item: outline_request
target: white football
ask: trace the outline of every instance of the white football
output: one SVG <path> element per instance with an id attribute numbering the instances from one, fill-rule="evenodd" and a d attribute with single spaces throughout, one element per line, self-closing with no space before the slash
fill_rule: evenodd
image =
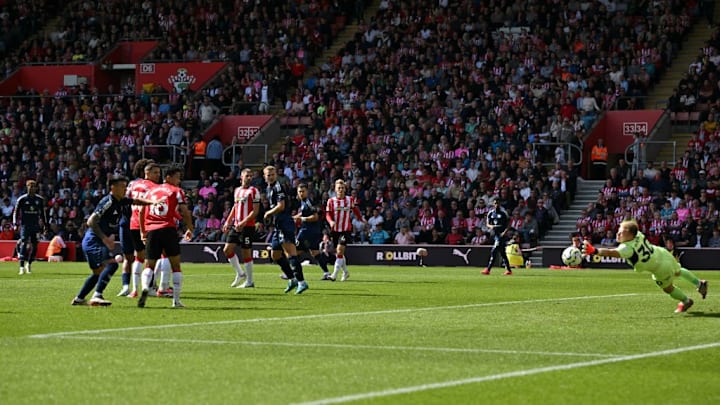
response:
<path id="1" fill-rule="evenodd" d="M 116 258 L 114 258 L 117 263 L 122 263 L 124 260 L 124 256 L 120 254 L 119 254 L 114 257 Z"/>
<path id="2" fill-rule="evenodd" d="M 428 253 L 427 249 L 423 248 L 419 248 L 416 250 L 416 254 L 419 256 L 424 257 L 428 255 Z"/>
<path id="3" fill-rule="evenodd" d="M 563 263 L 568 266 L 573 267 L 579 266 L 582 262 L 582 252 L 578 248 L 574 246 L 570 246 L 563 250 L 561 257 Z"/>

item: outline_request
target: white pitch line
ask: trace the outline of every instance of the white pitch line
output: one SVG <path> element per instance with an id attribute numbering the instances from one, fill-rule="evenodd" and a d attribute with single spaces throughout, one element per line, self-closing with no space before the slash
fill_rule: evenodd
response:
<path id="1" fill-rule="evenodd" d="M 561 371 L 642 359 L 676 354 L 691 351 L 720 347 L 720 342 L 712 343 L 633 355 L 629 355 L 606 359 L 602 359 L 524 370 L 510 372 L 478 377 L 427 384 L 362 393 L 298 403 L 295 405 L 321 405 L 342 403 L 403 394 L 409 394 L 423 391 L 446 388 L 470 384 L 518 377 L 522 377 L 550 372 Z"/>
<path id="2" fill-rule="evenodd" d="M 181 324 L 152 325 L 120 328 L 74 331 L 30 335 L 29 338 L 49 338 L 76 335 L 108 333 L 130 331 L 162 329 L 201 326 L 223 325 L 249 323 L 286 321 L 355 316 L 397 314 L 430 311 L 462 309 L 504 305 L 529 304 L 548 302 L 555 302 L 610 298 L 620 298 L 640 295 L 635 293 L 620 294 L 593 296 L 586 296 L 513 301 L 495 302 L 449 306 L 385 310 L 362 312 L 355 312 L 303 315 L 284 317 L 258 318 L 220 321 L 200 322 Z"/>
<path id="3" fill-rule="evenodd" d="M 265 346 L 298 347 L 332 349 L 358 349 L 404 351 L 419 351 L 449 353 L 486 353 L 518 355 L 560 356 L 565 357 L 616 357 L 621 355 L 615 354 L 583 353 L 569 352 L 520 351 L 516 350 L 483 349 L 467 348 L 432 347 L 392 346 L 340 344 L 297 343 L 279 342 L 244 341 L 222 340 L 181 339 L 152 338 L 113 336 L 64 336 L 59 339 L 90 340 L 113 340 L 143 342 L 202 344 L 227 345 Z"/>

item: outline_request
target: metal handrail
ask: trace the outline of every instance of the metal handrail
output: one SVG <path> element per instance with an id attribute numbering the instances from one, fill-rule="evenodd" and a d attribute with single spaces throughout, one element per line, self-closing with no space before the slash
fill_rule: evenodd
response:
<path id="1" fill-rule="evenodd" d="M 133 94 L 115 93 L 82 94 L 68 94 L 59 98 L 64 99 L 69 99 L 82 98 L 91 99 L 95 97 L 101 98 L 103 103 L 105 98 L 110 97 L 122 96 L 125 97 L 137 97 L 143 95 L 143 92 L 133 92 Z M 12 95 L 0 95 L 0 100 L 23 100 L 30 99 L 28 100 L 41 99 L 50 99 L 55 98 L 55 93 L 49 93 L 47 94 Z M 170 96 L 170 92 L 165 91 L 163 92 L 159 92 L 147 93 L 151 96 Z"/>
<path id="2" fill-rule="evenodd" d="M 673 158 L 672 161 L 667 163 L 674 165 L 677 159 L 677 141 L 637 141 L 627 146 L 624 152 L 624 157 L 626 162 L 630 163 L 633 168 L 633 172 L 636 174 L 638 169 L 644 169 L 646 166 L 647 160 L 643 152 L 647 145 L 648 144 L 673 144 L 672 153 Z M 633 155 L 633 159 L 629 160 L 629 153 L 632 149 Z"/>
<path id="3" fill-rule="evenodd" d="M 223 150 L 222 164 L 231 168 L 231 172 L 235 172 L 237 169 L 239 159 L 244 156 L 248 159 L 243 159 L 243 167 L 261 167 L 265 165 L 268 160 L 268 154 L 269 144 L 246 144 L 234 143 Z M 253 158 L 255 153 L 261 153 L 260 159 L 257 164 Z M 230 150 L 233 152 L 229 154 L 231 161 L 227 161 L 228 154 L 226 152 Z M 260 149 L 260 151 L 256 152 L 255 149 Z"/>
<path id="4" fill-rule="evenodd" d="M 583 152 L 582 148 L 576 145 L 566 142 L 536 142 L 532 143 L 533 149 L 533 156 L 537 148 L 537 145 L 545 147 L 550 146 L 555 146 L 560 145 L 568 147 L 565 151 L 566 155 L 566 162 L 570 160 L 571 152 L 573 148 L 579 151 L 580 160 L 573 163 L 579 168 L 583 161 Z M 551 162 L 542 163 L 547 166 L 554 166 L 556 162 Z"/>
<path id="5" fill-rule="evenodd" d="M 161 144 L 157 145 L 143 145 L 141 149 L 142 149 L 142 158 L 146 158 L 146 148 L 163 149 L 170 149 L 172 158 L 172 164 L 185 166 L 187 159 L 187 149 L 176 145 L 164 145 Z"/>
<path id="6" fill-rule="evenodd" d="M 611 110 L 616 111 L 620 111 L 618 108 L 618 104 L 621 100 L 634 99 L 639 99 L 643 100 L 643 103 L 649 99 L 650 99 L 650 96 L 646 94 L 647 95 L 629 96 L 627 95 L 618 97 L 614 100 L 613 105 Z M 644 106 L 645 109 L 649 108 L 649 106 Z"/>
<path id="7" fill-rule="evenodd" d="M 235 172 L 238 160 L 242 155 L 242 145 L 234 143 L 223 150 L 222 159 L 222 164 L 231 168 L 231 172 Z M 225 153 L 229 150 L 233 151 L 230 156 L 231 160 L 229 163 L 226 159 L 227 154 Z"/>

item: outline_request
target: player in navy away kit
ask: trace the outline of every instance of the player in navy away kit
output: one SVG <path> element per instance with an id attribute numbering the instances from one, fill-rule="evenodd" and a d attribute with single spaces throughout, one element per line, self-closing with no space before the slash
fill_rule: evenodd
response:
<path id="1" fill-rule="evenodd" d="M 481 272 L 485 275 L 489 275 L 492 268 L 496 257 L 496 253 L 499 253 L 506 269 L 504 275 L 512 275 L 512 271 L 506 253 L 506 246 L 508 229 L 509 217 L 506 211 L 501 207 L 498 199 L 495 199 L 493 203 L 494 207 L 487 213 L 487 226 L 493 230 L 494 238 L 494 243 L 490 253 L 490 258 L 486 269 Z"/>
<path id="2" fill-rule="evenodd" d="M 153 202 L 142 199 L 132 199 L 125 197 L 128 179 L 122 176 L 114 176 L 108 181 L 110 193 L 101 199 L 87 221 L 88 228 L 82 241 L 82 247 L 92 273 L 87 279 L 76 297 L 72 300 L 71 305 L 109 306 L 111 302 L 104 299 L 102 294 L 110 279 L 118 268 L 118 264 L 110 251 L 114 248 L 115 241 L 114 237 L 119 231 L 121 217 L 125 206 L 132 204 L 148 205 Z M 96 291 L 92 299 L 86 302 L 85 297 L 95 287 Z"/>
<path id="3" fill-rule="evenodd" d="M 286 293 L 297 287 L 296 294 L 301 294 L 309 288 L 303 276 L 302 266 L 297 256 L 295 232 L 295 225 L 291 213 L 291 208 L 289 197 L 284 188 L 277 180 L 277 174 L 275 166 L 267 166 L 263 171 L 265 180 L 267 184 L 266 196 L 269 201 L 270 209 L 264 213 L 264 219 L 266 226 L 274 221 L 274 227 L 271 238 L 272 258 L 280 267 L 289 280 L 285 292 Z"/>
<path id="4" fill-rule="evenodd" d="M 320 253 L 319 248 L 322 237 L 321 223 L 322 217 L 320 214 L 320 209 L 313 205 L 308 196 L 308 186 L 304 183 L 300 183 L 297 188 L 297 197 L 300 204 L 298 208 L 298 212 L 293 218 L 300 223 L 300 227 L 297 237 L 297 248 L 298 252 L 308 252 L 316 259 L 324 274 L 322 280 L 330 280 L 330 274 L 327 267 L 326 256 Z"/>
<path id="5" fill-rule="evenodd" d="M 17 248 L 20 268 L 18 274 L 31 273 L 31 265 L 34 260 L 37 248 L 38 240 L 38 233 L 42 231 L 41 227 L 47 225 L 47 220 L 45 199 L 37 194 L 38 190 L 38 183 L 34 180 L 28 180 L 26 183 L 27 193 L 20 196 L 17 200 L 15 208 L 13 212 L 13 221 L 20 234 L 17 244 Z"/>

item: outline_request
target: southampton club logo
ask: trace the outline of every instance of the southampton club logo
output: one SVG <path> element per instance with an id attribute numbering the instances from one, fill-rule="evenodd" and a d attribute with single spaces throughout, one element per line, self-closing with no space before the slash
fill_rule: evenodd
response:
<path id="1" fill-rule="evenodd" d="M 196 80 L 195 76 L 189 74 L 188 70 L 185 68 L 178 68 L 175 75 L 171 75 L 168 79 L 168 81 L 175 89 L 178 93 L 182 93 L 190 88 L 190 87 Z"/>
<path id="2" fill-rule="evenodd" d="M 458 249 L 453 249 L 453 253 L 452 251 L 453 256 L 457 256 L 462 258 L 467 266 L 468 265 L 469 265 L 468 255 L 470 254 L 471 250 L 472 249 L 467 249 L 465 253 L 464 253 Z"/>

